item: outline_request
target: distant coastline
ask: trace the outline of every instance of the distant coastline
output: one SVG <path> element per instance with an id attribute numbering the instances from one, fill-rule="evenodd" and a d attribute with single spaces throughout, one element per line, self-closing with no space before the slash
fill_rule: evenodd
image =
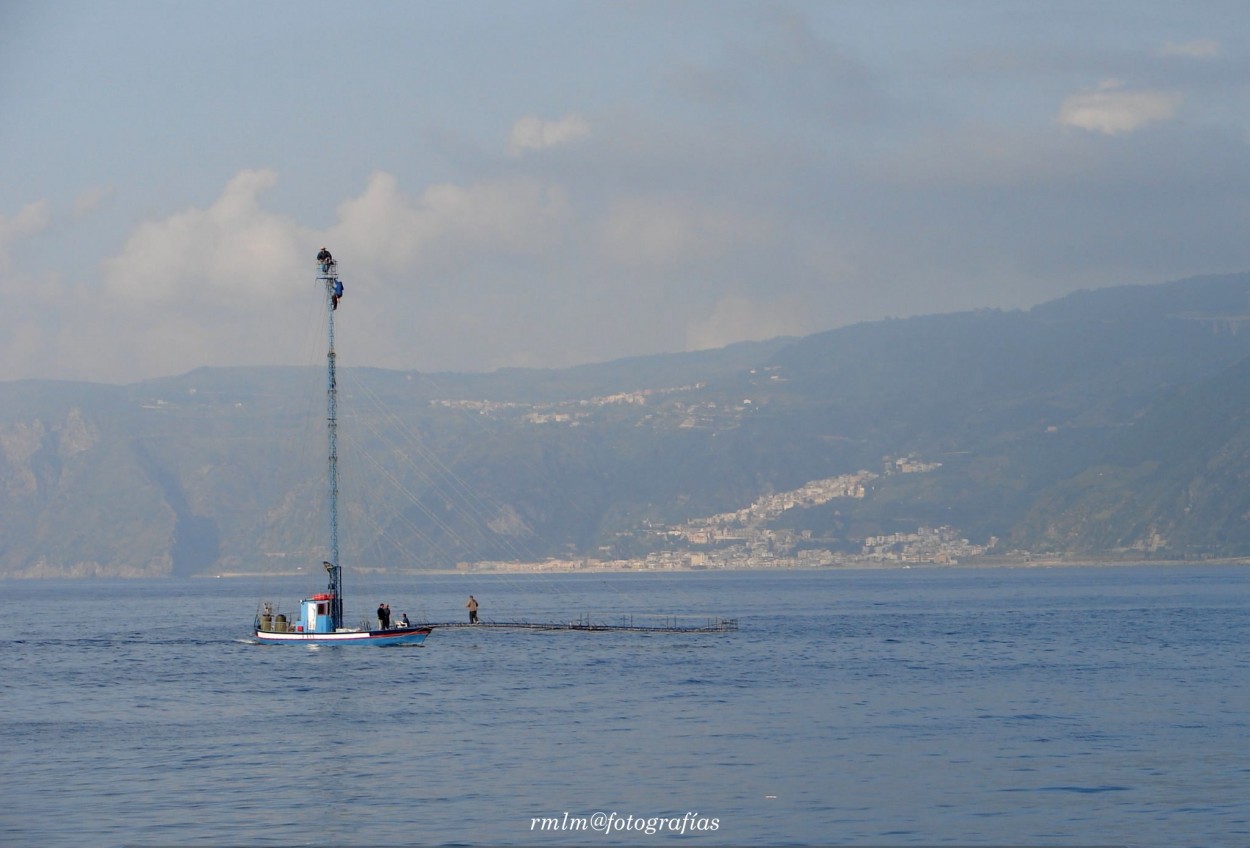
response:
<path id="1" fill-rule="evenodd" d="M 604 563 L 582 567 L 555 567 L 546 563 L 476 563 L 456 569 L 395 569 L 365 568 L 360 570 L 371 574 L 399 576 L 417 574 L 446 576 L 461 575 L 475 575 L 616 574 L 712 573 L 723 572 L 781 572 L 851 570 L 881 570 L 983 568 L 1053 568 L 1070 567 L 1087 568 L 1143 566 L 1184 567 L 1219 565 L 1250 566 L 1250 558 L 1164 559 L 1119 558 L 1072 556 L 1029 557 L 1000 555 L 978 557 L 956 563 L 908 562 L 846 561 L 834 564 L 770 567 L 677 567 L 660 569 L 637 566 L 618 566 Z M 197 575 L 194 579 L 226 579 L 268 577 L 297 577 L 312 573 L 301 571 L 277 572 L 227 572 Z"/>
<path id="2" fill-rule="evenodd" d="M 832 562 L 793 563 L 766 565 L 756 563 L 704 565 L 667 563 L 660 568 L 644 560 L 550 560 L 539 562 L 515 562 L 493 561 L 460 564 L 455 568 L 386 568 L 366 566 L 353 569 L 356 573 L 387 576 L 436 575 L 453 576 L 500 575 L 641 574 L 747 572 L 767 573 L 812 571 L 977 569 L 1008 568 L 1097 568 L 1143 566 L 1171 567 L 1220 566 L 1250 566 L 1250 557 L 1236 557 L 1192 559 L 1145 559 L 1138 557 L 1093 557 L 1085 555 L 1039 555 L 1005 554 L 976 556 L 956 561 L 902 561 L 894 559 L 881 560 L 868 557 L 850 557 Z M 114 574 L 102 566 L 86 570 L 63 570 L 45 569 L 0 575 L 0 580 L 72 580 L 161 579 L 175 575 L 118 571 Z M 309 568 L 290 570 L 224 571 L 186 575 L 186 579 L 294 578 L 315 575 L 320 570 Z"/>

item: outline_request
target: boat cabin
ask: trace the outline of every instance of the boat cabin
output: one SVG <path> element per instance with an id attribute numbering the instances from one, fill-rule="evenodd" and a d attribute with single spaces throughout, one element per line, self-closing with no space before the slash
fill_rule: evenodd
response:
<path id="1" fill-rule="evenodd" d="M 297 632 L 329 633 L 335 631 L 331 614 L 331 602 L 334 596 L 328 593 L 322 593 L 301 601 L 302 614 L 300 621 L 296 623 Z"/>
<path id="2" fill-rule="evenodd" d="M 300 617 L 293 622 L 289 621 L 285 614 L 274 614 L 271 606 L 266 604 L 258 622 L 258 629 L 263 632 L 294 633 L 328 633 L 335 632 L 332 616 L 332 602 L 334 597 L 333 593 L 322 593 L 300 601 Z"/>

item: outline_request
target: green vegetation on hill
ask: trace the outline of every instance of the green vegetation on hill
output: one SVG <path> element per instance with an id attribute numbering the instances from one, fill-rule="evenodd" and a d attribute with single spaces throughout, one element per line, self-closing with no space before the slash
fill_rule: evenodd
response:
<path id="1" fill-rule="evenodd" d="M 554 370 L 516 370 L 460 375 L 345 368 L 341 381 L 344 556 L 363 566 L 442 569 L 463 561 L 638 557 L 675 543 L 677 525 L 743 509 L 763 496 L 797 489 L 809 481 L 871 471 L 863 495 L 797 506 L 767 520 L 776 537 L 836 551 L 858 551 L 868 537 L 946 526 L 993 552 L 1180 559 L 1250 555 L 1250 274 L 1078 293 L 1024 312 L 983 311 L 869 323 L 806 337 Z M 324 557 L 324 390 L 321 367 L 208 369 L 122 387 L 37 381 L 0 384 L 0 576 L 177 575 L 289 570 Z M 900 456 L 917 458 L 924 473 L 886 473 Z"/>

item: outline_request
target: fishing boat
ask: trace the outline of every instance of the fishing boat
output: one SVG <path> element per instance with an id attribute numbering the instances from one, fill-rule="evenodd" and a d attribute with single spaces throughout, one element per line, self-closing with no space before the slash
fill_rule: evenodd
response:
<path id="1" fill-rule="evenodd" d="M 254 639 L 263 644 L 292 644 L 315 645 L 362 644 L 382 646 L 422 644 L 431 631 L 429 626 L 366 627 L 352 628 L 344 627 L 342 569 L 339 562 L 338 513 L 337 391 L 334 320 L 343 291 L 335 259 L 323 247 L 317 258 L 318 279 L 324 290 L 326 301 L 328 343 L 327 362 L 327 396 L 329 528 L 330 558 L 322 563 L 329 579 L 327 590 L 300 600 L 297 614 L 289 618 L 270 602 L 263 603 L 256 615 L 253 630 Z"/>

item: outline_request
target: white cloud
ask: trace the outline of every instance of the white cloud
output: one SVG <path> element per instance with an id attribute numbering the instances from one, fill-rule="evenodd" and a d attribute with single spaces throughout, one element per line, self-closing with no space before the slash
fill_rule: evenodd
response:
<path id="1" fill-rule="evenodd" d="M 1222 53 L 1222 46 L 1218 41 L 1207 39 L 1198 39 L 1178 43 L 1168 42 L 1159 53 L 1164 56 L 1176 56 L 1200 59 L 1216 58 Z"/>
<path id="2" fill-rule="evenodd" d="M 563 189 L 529 179 L 515 179 L 464 186 L 445 184 L 431 186 L 414 200 L 402 192 L 394 175 L 378 171 L 371 178 L 363 194 L 339 205 L 339 222 L 326 237 L 344 250 L 358 255 L 363 262 L 393 273 L 420 267 L 462 265 L 475 251 L 521 255 L 540 253 L 558 239 L 569 213 L 569 202 Z"/>
<path id="3" fill-rule="evenodd" d="M 354 347 L 361 360 L 411 361 L 413 297 L 455 299 L 474 263 L 549 255 L 567 230 L 570 205 L 563 189 L 530 179 L 511 179 L 465 186 L 446 184 L 431 186 L 415 198 L 404 194 L 393 174 L 374 173 L 362 193 L 339 204 L 337 222 L 326 231 L 315 231 L 263 208 L 263 194 L 278 181 L 273 170 L 247 170 L 232 178 L 214 202 L 139 224 L 117 255 L 102 262 L 102 285 L 61 315 L 76 348 L 106 350 L 76 367 L 87 379 L 107 379 L 114 373 L 150 375 L 185 371 L 197 366 L 289 362 L 305 355 L 307 327 L 299 324 L 316 305 L 313 256 L 323 243 L 338 257 L 348 291 L 347 304 L 363 312 L 357 326 L 373 326 L 377 331 Z M 491 278 L 511 284 L 513 274 Z M 425 310 L 425 321 L 439 312 Z"/>
<path id="4" fill-rule="evenodd" d="M 52 219 L 50 202 L 42 200 L 27 205 L 15 216 L 0 215 L 0 270 L 10 268 L 12 246 L 21 239 L 40 232 L 48 227 Z"/>
<path id="5" fill-rule="evenodd" d="M 303 353 L 298 345 L 300 328 L 292 326 L 292 317 L 307 312 L 299 309 L 299 294 L 309 292 L 317 235 L 288 218 L 263 210 L 259 197 L 277 182 L 274 171 L 246 170 L 232 178 L 215 201 L 206 208 L 193 207 L 163 218 L 144 221 L 133 231 L 118 254 L 100 262 L 101 286 L 82 289 L 76 305 L 62 309 L 59 335 L 63 355 L 76 350 L 75 362 L 62 367 L 87 379 L 115 379 L 118 374 L 143 377 L 180 372 L 199 366 L 287 362 Z"/>
<path id="6" fill-rule="evenodd" d="M 1062 103 L 1058 119 L 1061 124 L 1110 135 L 1134 131 L 1147 124 L 1172 119 L 1182 99 L 1178 94 L 1156 90 L 1126 90 L 1119 80 L 1105 80 L 1096 90 L 1068 96 Z"/>
<path id="7" fill-rule="evenodd" d="M 73 212 L 75 217 L 82 217 L 89 214 L 98 208 L 116 192 L 113 186 L 95 186 L 82 191 L 74 201 Z"/>
<path id="8" fill-rule="evenodd" d="M 769 237 L 773 228 L 767 220 L 748 216 L 730 209 L 707 205 L 683 196 L 663 195 L 621 199 L 609 210 L 602 224 L 600 238 L 601 248 L 608 257 L 627 265 L 673 266 L 720 256 L 748 244 L 756 244 Z"/>
<path id="9" fill-rule="evenodd" d="M 704 318 L 691 321 L 687 327 L 686 350 L 714 349 L 742 340 L 764 340 L 780 336 L 808 334 L 816 330 L 809 318 L 810 312 L 794 298 L 787 298 L 769 303 L 757 301 L 738 295 L 728 295 L 718 300 L 711 313 Z"/>
<path id="10" fill-rule="evenodd" d="M 258 195 L 276 183 L 276 173 L 266 170 L 242 171 L 229 182 L 218 199 L 206 209 L 192 208 L 163 219 L 142 223 L 129 238 L 120 255 L 103 261 L 106 295 L 126 305 L 182 304 L 188 307 L 213 302 L 217 307 L 236 302 L 237 297 L 281 299 L 291 294 L 299 276 L 300 260 L 309 237 L 288 219 L 265 212 L 259 206 Z"/>
<path id="11" fill-rule="evenodd" d="M 508 143 L 508 154 L 513 157 L 518 157 L 529 151 L 539 151 L 570 143 L 589 136 L 591 131 L 590 125 L 581 117 L 575 114 L 570 114 L 556 121 L 545 121 L 535 115 L 527 115 L 515 121 L 511 130 Z"/>

